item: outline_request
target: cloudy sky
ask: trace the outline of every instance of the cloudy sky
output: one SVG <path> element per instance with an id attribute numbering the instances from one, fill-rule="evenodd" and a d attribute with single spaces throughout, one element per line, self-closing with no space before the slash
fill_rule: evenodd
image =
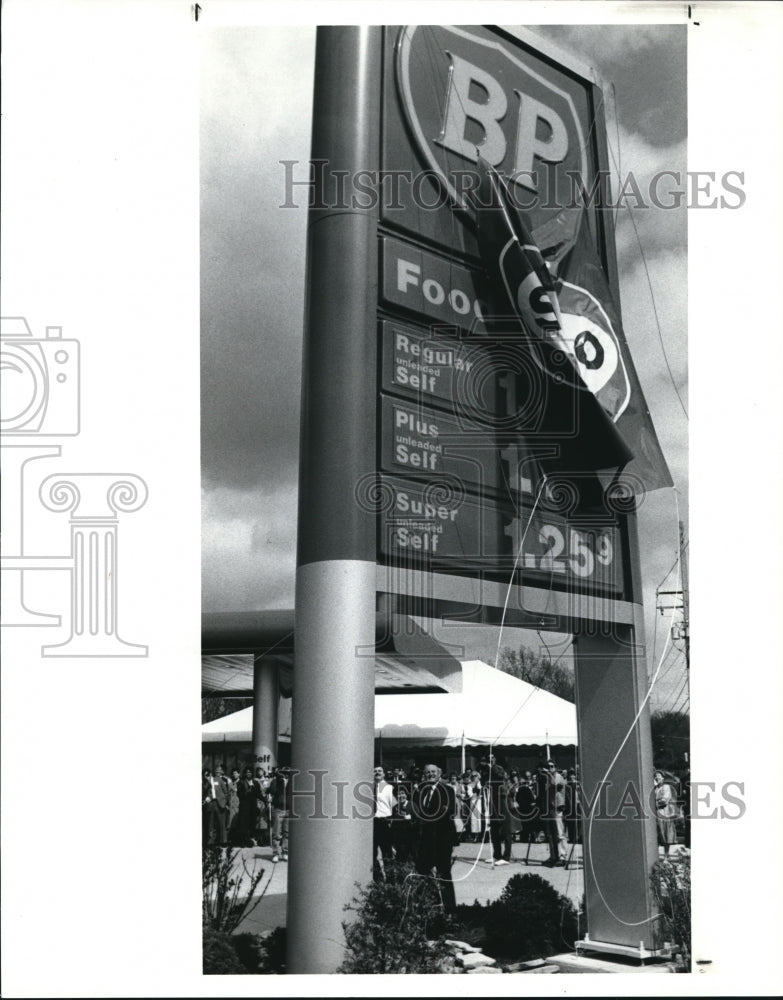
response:
<path id="1" fill-rule="evenodd" d="M 206 33 L 202 53 L 202 435 L 203 599 L 205 611 L 293 607 L 295 556 L 298 444 L 306 218 L 306 210 L 280 210 L 283 176 L 280 159 L 308 161 L 315 31 L 311 28 L 218 28 Z M 660 490 L 646 498 L 639 517 L 649 662 L 659 662 L 669 622 L 655 611 L 655 592 L 677 557 L 678 518 L 688 524 L 687 263 L 686 212 L 620 208 L 616 228 L 624 326 L 652 416 L 678 492 L 679 510 L 672 490 Z M 535 31 L 595 68 L 613 89 L 618 122 L 608 131 L 613 158 L 623 175 L 631 171 L 642 183 L 658 170 L 686 170 L 686 28 L 670 25 L 535 27 Z M 672 647 L 663 664 L 652 704 L 679 710 L 687 706 L 684 657 Z M 496 629 L 449 632 L 449 640 L 466 644 L 466 654 L 492 659 L 497 643 Z M 538 638 L 507 631 L 502 644 L 538 644 Z M 672 590 L 678 585 L 673 571 L 664 585 Z"/>

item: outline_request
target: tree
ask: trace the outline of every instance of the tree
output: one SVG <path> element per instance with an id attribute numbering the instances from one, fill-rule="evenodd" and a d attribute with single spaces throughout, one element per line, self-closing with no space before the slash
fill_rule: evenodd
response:
<path id="1" fill-rule="evenodd" d="M 682 769 L 687 756 L 689 760 L 690 738 L 690 722 L 688 712 L 656 711 L 651 714 L 651 726 L 654 758 L 656 766 L 671 770 Z"/>
<path id="2" fill-rule="evenodd" d="M 241 710 L 248 707 L 254 703 L 251 697 L 230 698 L 224 697 L 204 697 L 201 702 L 202 706 L 202 724 L 209 722 Z"/>
<path id="3" fill-rule="evenodd" d="M 516 650 L 504 648 L 499 659 L 498 668 L 543 690 L 547 691 L 573 703 L 575 701 L 573 669 L 570 664 L 552 662 L 550 657 L 523 646 Z"/>

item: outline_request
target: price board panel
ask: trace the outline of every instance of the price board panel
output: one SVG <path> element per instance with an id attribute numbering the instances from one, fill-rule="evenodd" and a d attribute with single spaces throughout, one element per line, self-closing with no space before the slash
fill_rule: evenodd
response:
<path id="1" fill-rule="evenodd" d="M 562 386 L 554 394 L 530 334 L 512 319 L 509 337 L 503 318 L 491 314 L 489 288 L 464 195 L 476 182 L 477 148 L 506 176 L 514 175 L 514 195 L 529 202 L 528 218 L 534 226 L 558 221 L 552 206 L 572 193 L 568 172 L 590 185 L 600 168 L 598 147 L 586 142 L 592 119 L 592 88 L 542 60 L 534 51 L 488 28 L 386 28 L 381 156 L 384 191 L 379 211 L 377 327 L 378 343 L 377 450 L 379 479 L 394 501 L 378 515 L 378 559 L 386 565 L 409 564 L 471 575 L 492 575 L 552 588 L 623 594 L 624 516 L 597 503 L 595 482 L 583 496 L 576 482 L 577 502 L 565 513 L 545 504 L 545 470 L 562 445 L 579 433 L 577 407 Z M 584 213 L 585 223 L 600 244 L 603 221 L 593 204 Z M 433 502 L 446 484 L 457 506 Z M 542 432 L 542 414 L 555 398 L 557 414 L 547 413 L 547 438 Z"/>

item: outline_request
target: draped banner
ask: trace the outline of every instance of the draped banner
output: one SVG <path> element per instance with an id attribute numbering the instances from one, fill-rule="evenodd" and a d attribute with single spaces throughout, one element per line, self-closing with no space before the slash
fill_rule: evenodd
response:
<path id="1" fill-rule="evenodd" d="M 591 241 L 583 210 L 577 207 L 567 209 L 532 236 L 507 184 L 497 171 L 479 156 L 480 185 L 473 198 L 479 248 L 493 288 L 496 309 L 502 312 L 510 307 L 529 334 L 538 336 L 553 387 L 546 400 L 549 406 L 558 406 L 558 394 L 553 388 L 566 380 L 576 389 L 579 416 L 577 440 L 561 448 L 561 466 L 599 470 L 622 468 L 636 477 L 635 489 L 648 491 L 673 484 L 655 432 L 603 268 Z M 561 355 L 570 361 L 566 375 Z"/>

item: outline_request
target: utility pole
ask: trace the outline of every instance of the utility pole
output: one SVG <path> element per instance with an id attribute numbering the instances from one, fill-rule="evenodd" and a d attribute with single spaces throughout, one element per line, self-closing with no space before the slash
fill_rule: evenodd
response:
<path id="1" fill-rule="evenodd" d="M 683 522 L 679 521 L 679 553 L 680 575 L 680 589 L 670 590 L 664 590 L 659 587 L 656 591 L 656 609 L 662 614 L 667 610 L 676 610 L 681 612 L 682 620 L 672 625 L 672 640 L 682 639 L 684 643 L 684 648 L 687 670 L 690 665 L 689 659 L 690 653 L 688 579 L 685 535 Z M 661 604 L 661 597 L 674 597 L 675 604 Z"/>
<path id="2" fill-rule="evenodd" d="M 684 640 L 686 664 L 688 671 L 690 666 L 689 629 L 689 599 L 688 576 L 688 567 L 687 556 L 685 550 L 686 545 L 685 540 L 684 526 L 682 521 L 679 521 L 679 530 L 680 560 L 683 612 L 682 635 Z"/>

